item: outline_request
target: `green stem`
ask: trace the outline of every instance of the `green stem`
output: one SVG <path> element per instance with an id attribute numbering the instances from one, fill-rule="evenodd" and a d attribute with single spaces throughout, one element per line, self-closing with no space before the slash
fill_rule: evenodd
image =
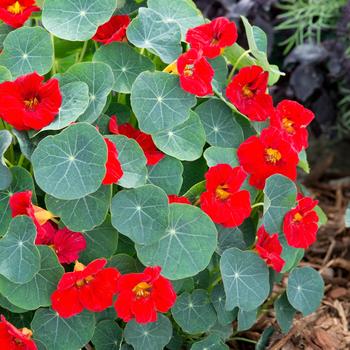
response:
<path id="1" fill-rule="evenodd" d="M 50 37 L 51 35 L 51 43 L 52 41 L 54 56 L 53 54 L 54 59 L 53 64 L 51 71 L 51 76 L 54 76 L 56 73 L 56 66 L 55 51 L 54 37 L 51 33 Z"/>
<path id="2" fill-rule="evenodd" d="M 230 82 L 236 69 L 243 58 L 248 55 L 251 51 L 252 50 L 247 50 L 243 52 L 238 58 L 230 73 L 228 78 L 227 81 Z"/>
<path id="3" fill-rule="evenodd" d="M 140 50 L 140 54 L 143 55 L 145 54 L 145 48 L 143 48 Z"/>
<path id="4" fill-rule="evenodd" d="M 241 337 L 235 337 L 230 340 L 243 341 L 248 343 L 257 344 L 257 341 L 256 341 L 249 339 Z"/>
<path id="5" fill-rule="evenodd" d="M 216 285 L 222 281 L 222 277 L 220 274 L 213 282 L 209 287 L 208 291 L 211 292 Z"/>
<path id="6" fill-rule="evenodd" d="M 25 157 L 22 153 L 18 161 L 17 166 L 20 167 L 22 166 L 25 159 Z"/>
<path id="7" fill-rule="evenodd" d="M 5 158 L 4 159 L 5 163 L 11 168 L 15 166 L 10 162 L 10 161 Z"/>
<path id="8" fill-rule="evenodd" d="M 86 53 L 88 45 L 88 41 L 85 41 L 83 46 L 81 50 L 80 57 L 79 55 L 78 63 L 82 62 Z"/>
<path id="9" fill-rule="evenodd" d="M 258 202 L 260 203 L 256 203 L 251 206 L 252 209 L 260 206 L 264 206 L 264 203 L 262 202 Z"/>

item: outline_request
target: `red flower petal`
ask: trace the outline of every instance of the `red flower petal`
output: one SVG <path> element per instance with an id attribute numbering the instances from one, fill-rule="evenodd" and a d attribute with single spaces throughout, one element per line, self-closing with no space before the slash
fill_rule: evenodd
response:
<path id="1" fill-rule="evenodd" d="M 121 165 L 118 158 L 118 153 L 115 144 L 111 141 L 109 139 L 105 138 L 108 153 L 106 167 L 106 174 L 102 182 L 103 185 L 108 185 L 113 184 L 118 182 L 119 180 L 123 175 L 123 171 L 121 167 Z"/>
<path id="2" fill-rule="evenodd" d="M 80 301 L 78 289 L 75 287 L 71 287 L 73 288 L 61 290 L 57 290 L 51 295 L 52 309 L 56 311 L 60 316 L 64 318 L 71 317 L 78 314 L 84 310 L 83 306 Z"/>
<path id="3" fill-rule="evenodd" d="M 188 198 L 182 196 L 178 196 L 174 194 L 172 195 L 168 195 L 168 199 L 169 203 L 176 203 L 191 204 L 191 203 Z"/>

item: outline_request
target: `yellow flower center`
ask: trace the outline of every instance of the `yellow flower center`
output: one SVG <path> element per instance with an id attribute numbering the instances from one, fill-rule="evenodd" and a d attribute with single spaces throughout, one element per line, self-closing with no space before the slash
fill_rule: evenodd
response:
<path id="1" fill-rule="evenodd" d="M 149 283 L 145 282 L 140 282 L 134 287 L 132 291 L 134 292 L 137 298 L 141 298 L 148 297 L 150 294 L 150 290 L 152 287 Z"/>
<path id="2" fill-rule="evenodd" d="M 183 72 L 186 77 L 191 76 L 193 75 L 193 71 L 194 65 L 192 64 L 187 64 L 185 67 L 184 72 Z"/>
<path id="3" fill-rule="evenodd" d="M 267 162 L 274 164 L 275 164 L 279 161 L 280 161 L 282 157 L 281 153 L 277 150 L 272 148 L 267 148 L 265 151 L 265 155 Z"/>
<path id="4" fill-rule="evenodd" d="M 19 1 L 15 1 L 11 6 L 10 4 L 7 8 L 7 11 L 11 13 L 16 15 L 20 14 L 24 11 L 26 7 L 21 5 Z"/>
<path id="5" fill-rule="evenodd" d="M 37 97 L 34 97 L 24 101 L 24 103 L 27 109 L 30 110 L 36 109 L 35 108 L 39 103 L 39 99 L 38 101 Z"/>
<path id="6" fill-rule="evenodd" d="M 25 327 L 21 329 L 22 334 L 29 339 L 31 338 L 33 334 L 31 330 Z"/>
<path id="7" fill-rule="evenodd" d="M 294 122 L 289 119 L 285 117 L 285 118 L 282 119 L 282 123 L 283 127 L 287 132 L 291 134 L 292 132 L 293 134 L 295 130 L 294 127 Z"/>
<path id="8" fill-rule="evenodd" d="M 243 95 L 248 98 L 250 98 L 254 96 L 254 94 L 251 90 L 248 85 L 244 85 L 246 86 L 243 86 L 242 91 Z"/>
<path id="9" fill-rule="evenodd" d="M 303 217 L 298 211 L 294 216 L 294 221 L 296 221 L 300 222 L 303 218 Z"/>
<path id="10" fill-rule="evenodd" d="M 215 194 L 216 192 L 216 197 L 221 200 L 225 200 L 229 198 L 231 194 L 230 193 L 228 190 L 228 186 L 226 184 L 224 185 L 219 185 L 216 189 Z"/>

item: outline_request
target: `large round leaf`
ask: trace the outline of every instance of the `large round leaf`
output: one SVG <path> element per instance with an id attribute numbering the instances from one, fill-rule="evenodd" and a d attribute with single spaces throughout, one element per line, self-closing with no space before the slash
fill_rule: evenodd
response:
<path id="1" fill-rule="evenodd" d="M 236 248 L 230 248 L 223 253 L 221 257 L 220 265 L 226 296 L 226 310 L 231 310 L 236 306 L 245 311 L 252 311 L 262 304 L 267 297 L 270 289 L 269 280 L 269 271 L 264 261 L 255 253 L 247 251 L 241 251 Z"/>
<path id="2" fill-rule="evenodd" d="M 122 330 L 115 321 L 111 320 L 104 320 L 98 323 L 93 336 L 92 341 L 95 347 L 95 350 L 120 350 L 120 344 L 122 340 Z"/>
<path id="3" fill-rule="evenodd" d="M 89 104 L 89 88 L 87 84 L 80 81 L 76 81 L 60 86 L 60 91 L 62 95 L 62 104 L 59 110 L 59 114 L 52 123 L 40 130 L 42 131 L 49 130 L 58 130 L 62 129 L 78 119 L 80 115 L 82 115 L 87 108 Z"/>
<path id="4" fill-rule="evenodd" d="M 12 220 L 5 236 L 0 241 L 0 274 L 2 275 L 12 282 L 17 283 L 28 283 L 40 269 L 40 256 L 38 248 L 33 244 L 36 237 L 36 228 L 31 219 L 26 216 L 18 216 Z"/>
<path id="5" fill-rule="evenodd" d="M 53 64 L 54 56 L 53 45 L 49 33 L 40 27 L 23 27 L 10 32 L 4 41 L 4 49 L 0 56 L 0 65 L 7 67 L 14 78 L 36 71 L 39 74 L 43 75 L 49 72 Z"/>
<path id="6" fill-rule="evenodd" d="M 96 62 L 102 62 L 107 64 L 112 68 L 114 76 L 114 83 L 113 90 L 122 93 L 130 93 L 132 85 L 139 74 L 146 70 L 150 71 L 154 70 L 155 67 L 152 61 L 148 58 L 140 54 L 126 43 L 115 42 L 109 45 L 101 46 L 94 55 L 93 60 Z"/>
<path id="7" fill-rule="evenodd" d="M 131 97 L 131 102 L 132 108 L 139 122 L 140 129 L 150 134 L 173 128 L 182 123 L 189 118 L 190 108 L 194 106 L 196 102 L 195 96 L 189 94 L 182 89 L 179 84 L 179 79 L 177 76 L 162 72 L 142 72 L 135 81 L 132 88 Z"/>
<path id="8" fill-rule="evenodd" d="M 116 0 L 81 0 L 77 1 L 67 0 L 45 0 L 42 16 L 43 26 L 50 32 L 56 36 L 66 40 L 79 41 L 84 41 L 90 39 L 95 33 L 98 27 L 109 20 L 113 13 L 116 7 Z"/>
<path id="9" fill-rule="evenodd" d="M 305 316 L 315 311 L 319 306 L 323 297 L 324 293 L 324 282 L 321 276 L 317 271 L 310 267 L 295 268 L 290 274 L 288 280 L 287 290 L 287 294 L 288 300 L 293 307 L 299 311 Z"/>
<path id="10" fill-rule="evenodd" d="M 110 204 L 112 193 L 112 187 L 102 185 L 97 191 L 82 198 L 74 200 L 63 200 L 55 198 L 49 195 L 45 196 L 45 201 L 47 209 L 57 216 L 61 218 L 62 222 L 71 230 L 76 232 L 92 230 L 93 228 L 102 224 L 106 217 Z"/>
<path id="11" fill-rule="evenodd" d="M 61 318 L 53 309 L 41 308 L 37 310 L 31 323 L 31 328 L 34 334 L 34 340 L 38 340 L 44 344 L 47 349 L 54 350 L 76 350 L 81 348 L 89 342 L 93 335 L 95 327 L 95 318 L 93 313 L 85 311 L 75 316 L 68 318 Z"/>
<path id="12" fill-rule="evenodd" d="M 108 263 L 107 267 L 113 267 L 119 270 L 121 274 L 134 273 L 143 270 L 143 265 L 131 256 L 123 253 L 112 256 Z"/>
<path id="13" fill-rule="evenodd" d="M 166 193 L 159 188 L 153 185 L 146 185 L 135 189 L 119 191 L 112 201 L 111 207 L 112 221 L 113 226 L 120 232 L 139 244 L 151 244 L 156 242 L 165 235 L 165 231 L 168 223 L 168 199 Z"/>
<path id="14" fill-rule="evenodd" d="M 176 158 L 181 160 L 192 161 L 201 157 L 206 140 L 204 129 L 197 114 L 191 111 L 189 117 L 185 122 L 170 129 L 162 131 L 153 135 L 153 139 L 157 147 L 165 153 Z"/>
<path id="15" fill-rule="evenodd" d="M 4 154 L 12 143 L 12 137 L 11 133 L 7 130 L 0 130 L 0 190 L 3 190 L 10 186 L 10 185 L 12 181 L 12 173 L 7 167 L 3 159 Z"/>
<path id="16" fill-rule="evenodd" d="M 89 104 L 84 113 L 79 116 L 79 121 L 84 121 L 92 123 L 100 116 L 106 104 L 108 95 L 111 91 L 114 83 L 113 73 L 110 67 L 104 63 L 98 62 L 84 62 L 73 65 L 71 68 L 70 67 L 60 80 L 63 85 L 73 82 L 79 81 L 88 84 L 89 93 Z"/>
<path id="17" fill-rule="evenodd" d="M 210 327 L 214 325 L 217 319 L 215 310 L 210 302 L 207 291 L 198 289 L 192 292 L 192 294 L 185 292 L 178 296 L 176 303 L 171 310 L 173 316 L 177 324 L 179 324 L 184 332 L 192 334 L 203 333 L 207 331 Z"/>
<path id="18" fill-rule="evenodd" d="M 108 137 L 111 141 L 115 143 L 118 153 L 118 158 L 120 162 L 123 172 L 123 177 L 119 180 L 118 185 L 127 188 L 133 188 L 141 186 L 145 184 L 147 175 L 146 158 L 143 152 L 138 143 L 134 140 L 122 135 L 113 135 Z"/>
<path id="19" fill-rule="evenodd" d="M 161 58 L 163 62 L 170 63 L 177 59 L 177 57 L 182 53 L 181 40 L 181 34 L 180 27 L 175 22 L 165 22 L 160 14 L 150 9 L 141 7 L 139 10 L 139 14 L 128 27 L 127 32 L 128 40 L 137 47 L 144 48 L 148 50 Z"/>
<path id="20" fill-rule="evenodd" d="M 132 345 L 135 350 L 162 350 L 169 342 L 172 336 L 172 327 L 171 323 L 168 318 L 163 315 L 159 314 L 158 316 L 158 320 L 155 322 L 144 324 L 138 324 L 133 320 L 127 323 L 124 332 L 124 336 L 127 343 Z"/>
<path id="21" fill-rule="evenodd" d="M 147 181 L 161 188 L 168 194 L 178 194 L 181 188 L 183 180 L 182 173 L 183 175 L 183 167 L 182 163 L 178 160 L 174 158 L 166 156 L 160 161 L 156 165 L 148 167 L 148 172 Z"/>
<path id="22" fill-rule="evenodd" d="M 19 307 L 29 310 L 34 310 L 40 307 L 52 305 L 50 299 L 51 295 L 55 290 L 60 279 L 64 273 L 64 269 L 60 264 L 54 251 L 49 246 L 38 246 L 40 257 L 40 269 L 33 279 L 26 283 L 22 284 L 16 284 L 0 276 L 0 291 L 10 302 Z"/>
<path id="23" fill-rule="evenodd" d="M 100 186 L 105 175 L 106 170 L 105 166 L 107 158 L 107 153 L 105 141 L 96 129 L 91 125 L 84 123 L 79 123 L 70 126 L 57 135 L 53 136 L 49 136 L 42 140 L 38 145 L 32 156 L 32 161 L 36 182 L 47 193 L 59 199 L 63 199 L 67 200 L 78 199 L 97 191 Z"/>
<path id="24" fill-rule="evenodd" d="M 10 186 L 5 190 L 0 192 L 0 236 L 6 233 L 8 227 L 11 221 L 11 210 L 9 206 L 9 199 L 12 194 L 17 192 L 21 192 L 26 190 L 30 190 L 34 193 L 34 183 L 32 178 L 29 172 L 23 168 L 19 167 L 14 167 L 10 169 L 12 176 L 12 181 Z"/>
<path id="25" fill-rule="evenodd" d="M 158 265 L 162 267 L 162 274 L 169 279 L 180 279 L 193 276 L 205 269 L 208 265 L 217 245 L 217 234 L 215 226 L 208 216 L 202 212 L 199 208 L 185 204 L 177 204 L 175 203 L 170 205 L 169 224 L 164 237 L 162 237 L 158 243 L 148 246 L 137 246 L 138 255 L 142 263 L 146 265 Z"/>
<path id="26" fill-rule="evenodd" d="M 243 142 L 244 138 L 242 129 L 235 119 L 235 114 L 225 103 L 218 99 L 212 98 L 198 106 L 195 111 L 199 116 L 204 127 L 208 144 L 213 146 L 226 147 L 238 147 Z"/>

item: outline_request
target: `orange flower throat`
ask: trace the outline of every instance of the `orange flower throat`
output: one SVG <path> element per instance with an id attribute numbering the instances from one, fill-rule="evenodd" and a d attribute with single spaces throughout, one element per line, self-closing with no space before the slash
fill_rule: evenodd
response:
<path id="1" fill-rule="evenodd" d="M 283 127 L 287 132 L 291 134 L 295 132 L 294 126 L 294 122 L 286 117 L 282 119 L 282 123 Z"/>
<path id="2" fill-rule="evenodd" d="M 152 287 L 149 283 L 145 282 L 141 282 L 137 284 L 132 290 L 135 294 L 137 298 L 144 298 L 149 296 L 151 292 L 150 291 Z"/>
<path id="3" fill-rule="evenodd" d="M 7 7 L 7 11 L 15 15 L 21 14 L 25 9 L 26 7 L 21 5 L 19 1 L 15 1 L 15 2 Z"/>
<path id="4" fill-rule="evenodd" d="M 190 76 L 194 75 L 193 74 L 194 65 L 192 64 L 187 64 L 185 67 L 183 74 L 187 77 Z"/>
<path id="5" fill-rule="evenodd" d="M 84 285 L 89 284 L 93 279 L 94 281 L 94 276 L 90 275 L 82 279 L 76 281 L 76 286 L 79 288 L 83 287 Z M 85 265 L 77 261 L 76 262 L 74 267 L 74 271 L 82 271 L 85 269 Z"/>
<path id="6" fill-rule="evenodd" d="M 221 200 L 226 200 L 230 197 L 231 193 L 228 190 L 228 185 L 226 184 L 222 185 L 219 185 L 216 189 L 215 194 L 216 192 L 216 197 Z"/>
<path id="7" fill-rule="evenodd" d="M 294 216 L 294 221 L 300 222 L 301 220 L 302 222 L 303 217 L 298 211 Z"/>
<path id="8" fill-rule="evenodd" d="M 29 99 L 24 101 L 24 102 L 26 109 L 30 110 L 34 110 L 35 108 L 39 103 L 39 101 L 37 97 L 34 97 Z"/>
<path id="9" fill-rule="evenodd" d="M 253 92 L 248 85 L 244 85 L 242 89 L 242 92 L 245 97 L 250 98 L 254 96 L 254 93 Z"/>
<path id="10" fill-rule="evenodd" d="M 276 149 L 271 148 L 267 148 L 266 150 L 265 148 L 265 155 L 266 161 L 275 165 L 277 162 L 281 160 L 282 156 L 280 152 Z"/>

